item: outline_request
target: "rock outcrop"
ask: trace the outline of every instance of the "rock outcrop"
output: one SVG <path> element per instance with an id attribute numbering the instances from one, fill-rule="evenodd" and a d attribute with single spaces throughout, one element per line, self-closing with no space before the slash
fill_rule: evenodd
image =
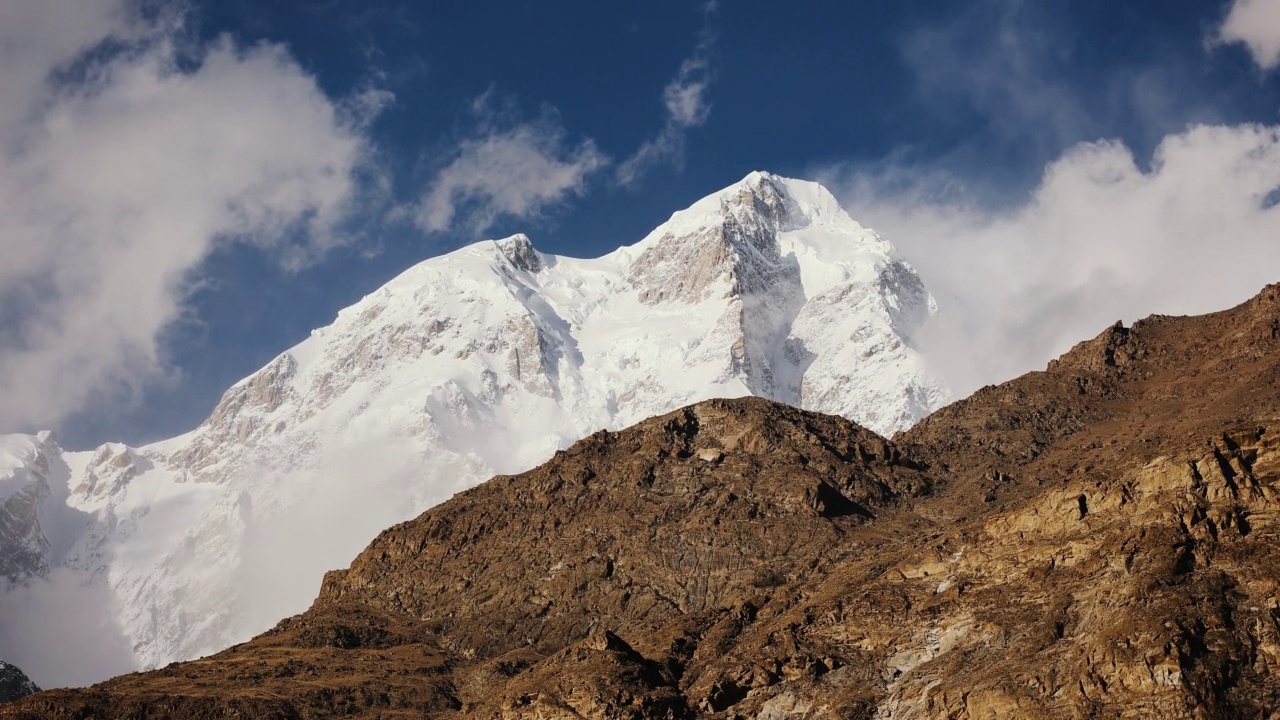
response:
<path id="1" fill-rule="evenodd" d="M 6 703 L 15 701 L 32 694 L 40 692 L 40 688 L 33 683 L 18 667 L 0 660 L 0 703 Z"/>
<path id="2" fill-rule="evenodd" d="M 706 401 L 620 431 L 592 435 L 531 472 L 498 477 L 382 534 L 345 570 L 330 572 L 313 607 L 258 638 L 208 658 L 119 678 L 86 690 L 45 692 L 0 709 L 0 717 L 294 717 L 894 719 L 1272 718 L 1280 704 L 1280 328 L 1280 285 L 1235 309 L 1196 318 L 1153 317 L 1081 344 L 1042 371 L 981 391 L 887 441 L 846 421 L 754 399 Z"/>

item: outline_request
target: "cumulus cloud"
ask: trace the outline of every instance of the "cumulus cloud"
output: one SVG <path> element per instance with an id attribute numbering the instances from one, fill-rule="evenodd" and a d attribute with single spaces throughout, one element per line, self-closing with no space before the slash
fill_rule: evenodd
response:
<path id="1" fill-rule="evenodd" d="M 938 298 L 943 312 L 921 340 L 959 394 L 1044 366 L 1047 361 L 1119 319 L 1129 322 L 1153 313 L 1190 314 L 1223 309 L 1252 296 L 1266 284 L 1280 280 L 1280 209 L 1274 202 L 1280 183 L 1280 127 L 1205 125 L 1167 136 L 1145 164 L 1124 145 L 1113 141 L 1077 144 L 1048 166 L 1038 187 L 1024 204 L 996 211 L 981 208 L 954 178 L 891 165 L 874 170 L 828 170 L 825 179 L 840 191 L 852 213 L 897 244 Z"/>
<path id="2" fill-rule="evenodd" d="M 1280 66 L 1280 0 L 1233 0 L 1228 14 L 1211 39 L 1216 44 L 1240 43 L 1246 46 L 1258 66 L 1265 70 L 1273 70 Z"/>
<path id="3" fill-rule="evenodd" d="M 663 90 L 664 124 L 659 133 L 645 142 L 615 169 L 615 180 L 622 185 L 632 185 L 646 172 L 655 166 L 670 161 L 678 166 L 682 163 L 687 131 L 706 123 L 711 111 L 711 105 L 706 95 L 712 81 L 711 59 L 716 36 L 710 31 L 710 22 L 717 8 L 716 2 L 704 4 L 706 22 L 695 52 L 681 64 L 676 75 Z"/>
<path id="4" fill-rule="evenodd" d="M 10 139 L 13 127 L 35 110 L 31 102 L 46 93 L 49 71 L 62 65 L 91 46 L 111 37 L 128 34 L 127 10 L 122 2 L 80 2 L 76 0 L 18 0 L 0 4 L 0 59 L 6 71 L 0 76 L 0 131 L 5 139 Z"/>
<path id="5" fill-rule="evenodd" d="M 164 364 L 156 335 L 182 313 L 184 299 L 204 258 L 225 243 L 245 243 L 275 254 L 287 265 L 302 265 L 345 239 L 341 228 L 358 195 L 367 152 L 363 124 L 387 98 L 364 91 L 348 105 L 329 98 L 281 45 L 243 46 L 228 38 L 198 47 L 183 41 L 179 18 L 143 19 L 123 0 L 20 0 L 0 5 L 0 50 L 6 71 L 0 75 L 0 355 L 0 430 L 52 425 L 92 401 L 130 390 Z"/>
<path id="6" fill-rule="evenodd" d="M 429 231 L 440 232 L 459 226 L 478 234 L 486 231 L 502 217 L 525 219 L 537 218 L 547 209 L 585 192 L 587 178 L 609 162 L 590 138 L 573 145 L 555 113 L 548 111 L 538 120 L 513 123 L 489 110 L 490 93 L 476 100 L 475 107 L 479 121 L 476 134 L 459 142 L 451 160 L 437 173 L 417 208 L 416 218 L 418 225 Z"/>

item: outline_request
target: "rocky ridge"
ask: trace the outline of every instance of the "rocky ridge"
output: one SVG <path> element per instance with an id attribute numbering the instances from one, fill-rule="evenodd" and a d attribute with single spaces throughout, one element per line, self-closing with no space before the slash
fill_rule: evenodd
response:
<path id="1" fill-rule="evenodd" d="M 1041 372 L 981 390 L 887 441 L 847 421 L 753 399 L 707 401 L 615 432 L 595 433 L 528 473 L 498 477 L 379 535 L 348 569 L 328 574 L 313 607 L 254 640 L 206 659 L 119 678 L 87 690 L 45 692 L 0 710 L 0 717 L 293 717 L 906 719 L 929 718 L 1271 718 L 1280 702 L 1280 291 L 1277 284 L 1238 308 L 1202 317 L 1153 317 L 1082 343 Z"/>

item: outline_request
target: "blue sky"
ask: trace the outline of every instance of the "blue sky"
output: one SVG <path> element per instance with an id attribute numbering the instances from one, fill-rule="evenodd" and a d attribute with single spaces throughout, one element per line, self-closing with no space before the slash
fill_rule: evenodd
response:
<path id="1" fill-rule="evenodd" d="M 284 82 L 313 83 L 320 95 L 299 97 L 296 116 L 279 117 L 283 129 L 337 107 L 338 119 L 309 129 L 353 184 L 331 189 L 319 180 L 306 186 L 309 202 L 242 223 L 218 216 L 192 252 L 166 268 L 182 282 L 155 290 L 168 304 L 144 327 L 94 385 L 45 412 L 9 414 L 5 431 L 56 425 L 67 446 L 87 447 L 106 440 L 145 441 L 187 431 L 206 416 L 222 390 L 331 319 L 335 313 L 415 262 L 482 238 L 526 231 L 543 251 L 590 257 L 637 240 L 674 211 L 756 169 L 829 181 L 853 215 L 880 229 L 912 260 L 926 267 L 933 247 L 910 236 L 944 231 L 901 220 L 904 197 L 952 203 L 988 223 L 1022 212 L 1050 166 L 1083 142 L 1113 138 L 1129 150 L 1145 172 L 1159 143 L 1197 123 L 1234 127 L 1249 123 L 1274 124 L 1280 105 L 1280 80 L 1267 67 L 1265 38 L 1245 43 L 1214 43 L 1232 3 L 1214 0 L 899 2 L 565 2 L 415 3 L 386 0 L 303 2 L 226 0 L 180 6 L 152 3 L 144 15 L 94 17 L 63 55 L 40 60 L 56 70 L 44 90 L 84 85 L 74 70 L 160 57 L 173 67 L 153 71 L 168 93 L 177 78 L 212 76 L 217 47 L 228 47 L 228 67 L 267 47 L 255 77 L 278 72 Z M 546 187 L 522 186 L 487 195 L 469 160 L 488 152 L 533 163 L 532 177 L 559 171 L 563 180 Z M 210 105 L 234 113 L 242 86 L 209 81 Z M 11 308 L 45 277 L 36 271 L 0 291 Z M 20 317 L 9 322 L 11 343 L 38 343 Z M 312 171 L 302 147 L 281 162 L 295 175 Z M 101 99 L 124 84 L 112 76 L 96 80 Z M 341 217 L 315 224 L 338 196 L 343 198 Z M 237 186 L 231 204 L 246 202 L 249 185 Z M 105 113 L 90 97 L 74 107 Z M 256 234 L 250 241 L 223 241 L 238 234 Z"/>

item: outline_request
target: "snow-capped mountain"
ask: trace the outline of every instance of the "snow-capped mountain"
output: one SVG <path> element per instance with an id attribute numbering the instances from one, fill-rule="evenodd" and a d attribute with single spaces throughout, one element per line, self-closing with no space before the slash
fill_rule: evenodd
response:
<path id="1" fill-rule="evenodd" d="M 4 661 L 0 661 L 0 703 L 12 702 L 28 695 L 40 692 L 40 688 L 31 681 L 19 668 Z"/>
<path id="2" fill-rule="evenodd" d="M 378 531 L 497 473 L 521 472 L 592 431 L 618 428 L 704 398 L 754 394 L 851 419 L 884 434 L 906 428 L 948 399 L 911 341 L 935 307 L 920 279 L 885 240 L 854 222 L 818 184 L 756 173 L 676 214 L 641 241 L 594 260 L 541 254 L 524 235 L 475 244 L 419 264 L 339 314 L 335 321 L 228 390 L 208 420 L 186 435 L 138 448 L 109 443 L 92 452 L 62 453 L 45 437 L 12 436 L 4 446 L 41 448 L 4 455 L 28 459 L 0 465 L 0 493 L 8 516 L 0 528 L 9 579 L 43 575 L 54 564 L 93 574 L 113 590 L 114 614 L 140 666 L 155 666 L 222 648 L 306 607 L 326 569 L 345 565 Z M 47 516 L 62 512 L 56 528 L 20 519 Z"/>

